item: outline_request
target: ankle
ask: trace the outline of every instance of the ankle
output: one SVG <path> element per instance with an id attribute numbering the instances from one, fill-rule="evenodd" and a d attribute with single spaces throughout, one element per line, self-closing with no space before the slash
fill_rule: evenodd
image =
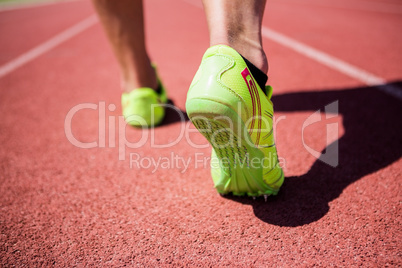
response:
<path id="1" fill-rule="evenodd" d="M 245 46 L 243 42 L 242 44 L 238 45 L 235 44 L 231 46 L 234 49 L 245 58 L 249 61 L 256 67 L 266 74 L 268 73 L 268 61 L 265 53 L 262 48 L 263 47 L 257 46 Z"/>
<path id="2" fill-rule="evenodd" d="M 268 72 L 269 67 L 267 58 L 265 53 L 262 49 L 260 52 L 253 53 L 249 53 L 248 55 L 247 50 L 244 56 L 241 52 L 240 54 L 248 60 L 258 68 L 265 74 L 269 73 Z"/>
<path id="3" fill-rule="evenodd" d="M 249 40 L 236 41 L 234 40 L 219 40 L 217 41 L 211 42 L 210 46 L 221 44 L 229 46 L 234 49 L 245 58 L 248 60 L 259 69 L 267 75 L 269 67 L 267 58 L 265 53 L 263 49 L 262 50 L 262 45 L 256 43 Z"/>
<path id="4" fill-rule="evenodd" d="M 121 77 L 121 89 L 126 92 L 130 92 L 135 89 L 142 88 L 150 88 L 156 90 L 157 90 L 159 86 L 155 70 L 151 65 L 150 68 L 146 69 L 147 68 L 140 68 L 138 71 L 137 69 L 127 70 L 123 71 Z"/>

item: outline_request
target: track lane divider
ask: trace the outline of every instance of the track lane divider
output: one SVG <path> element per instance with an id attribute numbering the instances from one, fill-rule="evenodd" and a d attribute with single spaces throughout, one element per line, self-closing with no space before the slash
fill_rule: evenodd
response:
<path id="1" fill-rule="evenodd" d="M 39 45 L 24 53 L 16 58 L 1 66 L 0 67 L 0 79 L 24 65 L 30 62 L 51 50 L 70 39 L 93 26 L 99 21 L 96 15 L 92 15 L 87 18 L 81 21 L 69 28 L 56 35 L 43 43 Z"/>
<path id="2" fill-rule="evenodd" d="M 342 73 L 367 85 L 375 87 L 384 92 L 402 101 L 402 90 L 395 86 L 387 84 L 385 79 L 344 61 L 329 54 L 314 48 L 269 28 L 262 25 L 262 36 L 283 46 L 295 51 L 332 69 Z M 192 0 L 182 0 L 185 2 L 198 8 L 202 8 L 202 4 L 198 1 Z"/>
<path id="3" fill-rule="evenodd" d="M 314 48 L 298 41 L 264 26 L 262 28 L 262 36 L 284 46 L 293 50 L 330 68 L 346 75 L 359 81 L 369 86 L 373 86 L 386 93 L 398 99 L 402 100 L 402 90 L 391 85 L 387 85 L 387 81 L 385 79 L 378 76 L 344 61 L 329 54 Z"/>

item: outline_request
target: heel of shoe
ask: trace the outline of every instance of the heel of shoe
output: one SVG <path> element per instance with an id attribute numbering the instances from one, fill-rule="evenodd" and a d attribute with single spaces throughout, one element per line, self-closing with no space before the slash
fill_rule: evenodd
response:
<path id="1" fill-rule="evenodd" d="M 264 153 L 257 148 L 251 140 L 246 127 L 236 112 L 226 105 L 215 101 L 203 99 L 192 99 L 187 102 L 187 112 L 191 121 L 200 132 L 206 138 L 213 148 L 211 160 L 211 174 L 217 191 L 222 194 L 232 193 L 239 196 L 247 194 L 249 196 L 255 196 L 276 194 L 278 191 L 270 187 L 263 181 L 263 167 Z"/>
<path id="2" fill-rule="evenodd" d="M 245 127 L 241 119 L 237 113 L 233 109 L 227 105 L 213 100 L 198 98 L 194 98 L 196 99 L 191 99 L 186 102 L 186 110 L 189 117 L 192 122 L 192 118 L 203 117 L 213 119 L 216 121 L 222 121 L 223 124 L 232 129 L 239 134 L 238 132 L 240 127 L 239 126 L 243 125 L 242 129 L 246 128 Z"/>

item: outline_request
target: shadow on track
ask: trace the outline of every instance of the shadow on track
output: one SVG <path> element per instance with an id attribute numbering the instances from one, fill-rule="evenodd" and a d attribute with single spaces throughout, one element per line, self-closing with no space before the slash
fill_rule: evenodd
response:
<path id="1" fill-rule="evenodd" d="M 188 121 L 189 119 L 186 113 L 187 112 L 185 112 L 181 110 L 176 106 L 175 105 L 173 101 L 169 99 L 166 107 L 165 108 L 165 113 L 166 111 L 165 117 L 162 122 L 160 126 L 163 126 L 171 124 L 182 121 Z"/>
<path id="2" fill-rule="evenodd" d="M 402 128 L 401 124 L 402 112 L 402 105 L 400 101 L 372 87 L 316 92 L 291 93 L 274 96 L 273 101 L 276 111 L 286 112 L 309 111 L 316 111 L 339 99 L 339 113 L 343 118 L 345 133 L 339 140 L 339 165 L 335 168 L 317 160 L 306 174 L 296 177 L 287 177 L 278 196 L 270 198 L 266 203 L 262 198 L 255 200 L 247 198 L 229 196 L 228 198 L 235 201 L 251 205 L 256 216 L 264 222 L 281 226 L 295 227 L 314 222 L 326 215 L 329 209 L 329 202 L 337 198 L 347 186 L 367 175 L 388 166 L 400 158 L 402 154 Z M 397 82 L 390 85 L 402 88 L 402 82 Z"/>

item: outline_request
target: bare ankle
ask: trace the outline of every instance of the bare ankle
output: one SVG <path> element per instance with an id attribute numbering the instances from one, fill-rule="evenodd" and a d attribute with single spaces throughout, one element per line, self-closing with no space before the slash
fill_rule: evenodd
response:
<path id="1" fill-rule="evenodd" d="M 266 74 L 268 73 L 268 69 L 269 67 L 267 58 L 262 46 L 254 42 L 248 41 L 248 42 L 243 40 L 243 41 L 238 42 L 231 40 L 233 41 L 223 41 L 211 43 L 211 47 L 213 45 L 222 44 L 227 45 L 234 49 L 240 54 L 254 65 L 259 69 Z"/>
<path id="2" fill-rule="evenodd" d="M 156 90 L 158 89 L 158 82 L 155 70 L 151 65 L 149 68 L 129 68 L 125 70 L 123 69 L 121 77 L 121 89 L 126 92 L 129 92 L 135 89 L 140 88 L 145 88 L 143 87 L 150 88 Z"/>
<path id="3" fill-rule="evenodd" d="M 269 66 L 265 52 L 262 50 L 254 52 L 245 51 L 245 54 L 244 54 L 240 52 L 239 53 L 253 64 L 263 72 L 266 74 L 268 73 Z"/>

